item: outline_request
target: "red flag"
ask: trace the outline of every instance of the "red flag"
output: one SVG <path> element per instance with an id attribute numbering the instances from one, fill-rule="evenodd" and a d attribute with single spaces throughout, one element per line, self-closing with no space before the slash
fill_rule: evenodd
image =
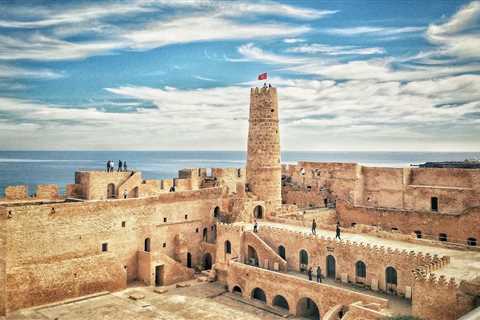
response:
<path id="1" fill-rule="evenodd" d="M 266 80 L 267 78 L 267 73 L 265 73 L 267 72 L 263 73 L 258 76 L 258 80 Z"/>

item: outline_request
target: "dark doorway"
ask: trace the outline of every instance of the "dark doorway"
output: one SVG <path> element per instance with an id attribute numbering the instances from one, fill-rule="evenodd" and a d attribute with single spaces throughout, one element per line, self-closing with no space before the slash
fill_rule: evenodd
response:
<path id="1" fill-rule="evenodd" d="M 220 216 L 220 209 L 218 206 L 214 208 L 214 217 L 217 218 Z"/>
<path id="2" fill-rule="evenodd" d="M 225 254 L 231 254 L 231 244 L 229 240 L 227 240 L 226 242 L 225 240 L 224 248 Z"/>
<path id="3" fill-rule="evenodd" d="M 252 299 L 254 299 L 260 301 L 264 303 L 266 303 L 266 297 L 265 293 L 262 289 L 258 288 L 255 288 L 252 292 Z"/>
<path id="4" fill-rule="evenodd" d="M 477 242 L 476 238 L 471 237 L 467 239 L 467 242 L 468 246 L 476 246 L 477 244 Z"/>
<path id="5" fill-rule="evenodd" d="M 359 283 L 363 283 L 365 282 L 366 274 L 366 266 L 364 262 L 362 261 L 357 261 L 355 267 L 356 265 L 356 282 Z"/>
<path id="6" fill-rule="evenodd" d="M 279 256 L 283 258 L 285 261 L 286 259 L 286 251 L 284 246 L 280 245 L 278 248 L 278 252 Z"/>
<path id="7" fill-rule="evenodd" d="M 232 292 L 236 294 L 242 295 L 242 289 L 238 286 L 234 286 Z"/>
<path id="8" fill-rule="evenodd" d="M 205 253 L 202 259 L 202 264 L 203 270 L 210 270 L 212 267 L 212 255 L 211 257 L 210 253 Z"/>
<path id="9" fill-rule="evenodd" d="M 320 313 L 318 308 L 316 304 L 312 299 L 308 298 L 301 298 L 297 304 L 297 314 L 296 316 L 309 319 L 315 320 L 319 320 L 320 318 Z"/>
<path id="10" fill-rule="evenodd" d="M 207 242 L 208 238 L 208 228 L 204 228 L 203 231 L 203 241 Z"/>
<path id="11" fill-rule="evenodd" d="M 247 252 L 247 262 L 249 265 L 258 266 L 259 266 L 259 261 L 258 256 L 256 251 L 253 247 L 249 246 L 248 245 Z"/>
<path id="12" fill-rule="evenodd" d="M 190 252 L 187 252 L 187 266 L 188 268 L 192 268 L 192 256 Z"/>
<path id="13" fill-rule="evenodd" d="M 263 217 L 263 207 L 259 205 L 254 208 L 254 217 L 258 219 L 262 219 Z"/>
<path id="14" fill-rule="evenodd" d="M 437 212 L 438 210 L 438 198 L 436 197 L 432 197 L 431 200 L 431 211 Z"/>
<path id="15" fill-rule="evenodd" d="M 336 262 L 334 257 L 330 255 L 328 255 L 326 260 L 327 264 L 327 277 L 334 279 L 336 278 Z"/>
<path id="16" fill-rule="evenodd" d="M 144 251 L 146 252 L 150 252 L 150 238 L 146 238 L 144 241 Z"/>
<path id="17" fill-rule="evenodd" d="M 162 265 L 160 266 L 156 266 L 155 269 L 155 286 L 163 286 L 164 272 L 164 266 Z"/>
<path id="18" fill-rule="evenodd" d="M 391 267 L 387 267 L 386 270 L 386 289 L 387 293 L 391 293 L 394 294 L 396 293 L 397 285 L 397 272 L 395 268 Z"/>
<path id="19" fill-rule="evenodd" d="M 448 241 L 448 237 L 447 234 L 443 233 L 440 233 L 439 236 L 439 241 L 446 241 L 444 242 Z"/>
<path id="20" fill-rule="evenodd" d="M 108 184 L 107 189 L 107 198 L 112 199 L 110 198 L 115 198 L 115 185 L 113 183 L 109 183 L 111 184 Z"/>
<path id="21" fill-rule="evenodd" d="M 328 207 L 328 201 L 325 197 L 324 202 L 324 206 L 327 207 Z"/>
<path id="22" fill-rule="evenodd" d="M 300 272 L 303 272 L 307 270 L 308 266 L 308 254 L 306 250 L 302 249 L 299 253 L 299 266 Z"/>
<path id="23" fill-rule="evenodd" d="M 130 197 L 138 198 L 139 196 L 139 188 L 137 187 L 135 187 L 132 192 L 132 196 Z"/>
<path id="24" fill-rule="evenodd" d="M 289 306 L 287 301 L 283 296 L 279 295 L 278 295 L 274 297 L 273 302 L 273 306 L 276 306 L 283 309 L 289 310 Z"/>

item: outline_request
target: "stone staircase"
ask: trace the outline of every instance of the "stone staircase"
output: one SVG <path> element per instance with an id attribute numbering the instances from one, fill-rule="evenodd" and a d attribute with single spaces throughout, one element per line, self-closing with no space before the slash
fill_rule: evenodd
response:
<path id="1" fill-rule="evenodd" d="M 123 198 L 123 194 L 126 189 L 129 194 L 135 187 L 138 187 L 143 181 L 142 177 L 141 172 L 132 172 L 130 176 L 121 184 L 118 186 L 117 191 L 117 197 L 119 198 Z"/>
<path id="2" fill-rule="evenodd" d="M 273 249 L 263 240 L 255 233 L 251 231 L 246 231 L 244 234 L 246 242 L 252 243 L 256 250 L 260 252 L 260 256 L 268 257 L 268 265 L 264 265 L 267 263 L 264 261 L 259 261 L 261 267 L 274 270 L 277 268 L 279 269 L 275 271 L 287 271 L 287 262 L 281 257 L 277 254 L 277 252 Z"/>

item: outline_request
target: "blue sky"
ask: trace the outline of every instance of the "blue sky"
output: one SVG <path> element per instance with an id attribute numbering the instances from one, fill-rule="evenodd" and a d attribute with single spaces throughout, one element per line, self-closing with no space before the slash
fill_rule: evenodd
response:
<path id="1" fill-rule="evenodd" d="M 0 22 L 0 149 L 21 150 L 245 150 L 248 124 L 249 87 L 263 85 L 254 79 L 259 73 L 268 72 L 272 84 L 279 89 L 282 149 L 287 150 L 409 150 L 432 151 L 480 151 L 480 1 L 225 1 L 191 0 L 187 1 L 139 0 L 135 1 L 36 1 L 1 1 Z"/>

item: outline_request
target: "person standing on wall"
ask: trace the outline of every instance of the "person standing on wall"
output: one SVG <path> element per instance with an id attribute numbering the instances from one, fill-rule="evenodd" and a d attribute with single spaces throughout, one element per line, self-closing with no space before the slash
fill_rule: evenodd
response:
<path id="1" fill-rule="evenodd" d="M 125 160 L 123 163 L 123 171 L 127 172 L 128 171 L 127 167 L 127 163 Z"/>
<path id="2" fill-rule="evenodd" d="M 313 272 L 312 267 L 309 267 L 308 271 L 307 272 L 309 281 L 312 281 L 312 276 Z"/>
<path id="3" fill-rule="evenodd" d="M 336 229 L 336 234 L 335 238 L 341 240 L 340 233 L 341 233 L 340 224 L 341 223 L 337 222 Z"/>
<path id="4" fill-rule="evenodd" d="M 256 218 L 254 221 L 253 232 L 256 233 L 258 232 L 258 224 Z"/>
<path id="5" fill-rule="evenodd" d="M 119 160 L 118 165 L 118 169 L 117 170 L 118 172 L 122 171 L 123 164 L 121 160 Z"/>
<path id="6" fill-rule="evenodd" d="M 127 200 L 128 194 L 128 193 L 127 189 L 125 189 L 123 195 L 125 200 L 126 198 Z"/>
<path id="7" fill-rule="evenodd" d="M 321 280 L 321 270 L 320 266 L 318 266 L 316 272 L 317 282 L 319 283 L 323 282 Z"/>
<path id="8" fill-rule="evenodd" d="M 316 223 L 315 219 L 313 219 L 312 224 L 312 229 L 311 227 L 312 231 L 312 234 L 315 235 L 316 235 Z"/>

